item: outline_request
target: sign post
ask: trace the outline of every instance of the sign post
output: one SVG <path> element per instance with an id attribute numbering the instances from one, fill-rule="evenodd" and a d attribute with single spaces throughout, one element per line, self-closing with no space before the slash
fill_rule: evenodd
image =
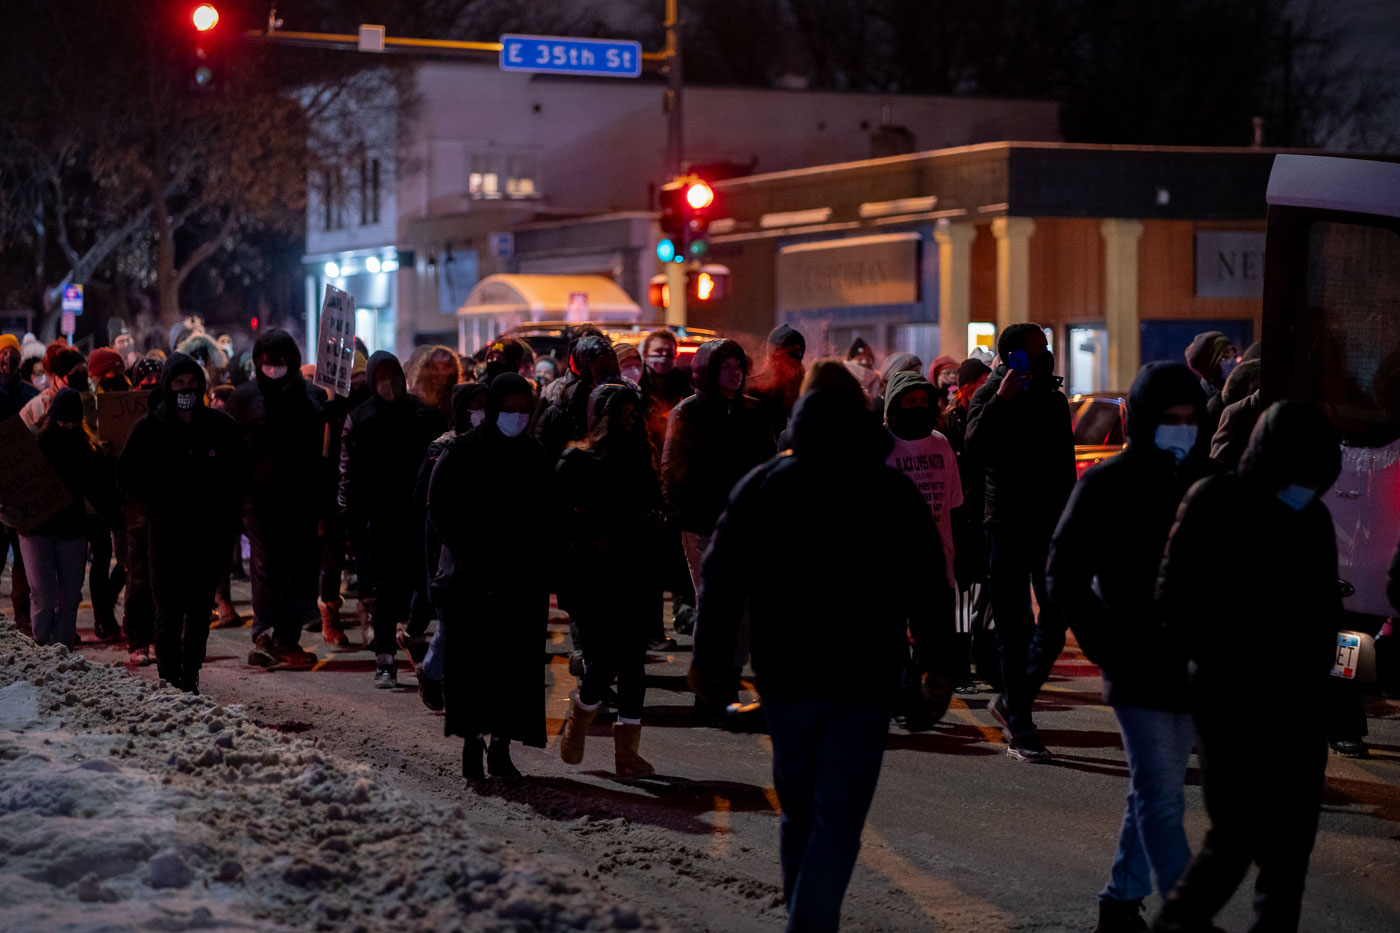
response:
<path id="1" fill-rule="evenodd" d="M 341 396 L 349 396 L 353 367 L 355 328 L 355 296 L 327 284 L 320 315 L 316 371 L 313 383 Z"/>
<path id="2" fill-rule="evenodd" d="M 68 284 L 64 289 L 61 298 L 61 320 L 60 329 L 71 344 L 76 328 L 76 317 L 83 313 L 84 295 L 84 286 L 80 284 Z"/>
<path id="3" fill-rule="evenodd" d="M 499 64 L 501 70 L 609 77 L 635 78 L 641 75 L 642 54 L 640 42 L 625 40 L 605 40 L 508 34 L 502 36 Z"/>

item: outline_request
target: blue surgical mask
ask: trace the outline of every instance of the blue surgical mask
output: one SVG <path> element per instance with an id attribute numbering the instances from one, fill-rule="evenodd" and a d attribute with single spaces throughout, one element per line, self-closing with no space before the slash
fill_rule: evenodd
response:
<path id="1" fill-rule="evenodd" d="M 524 413 L 510 413 L 502 412 L 497 415 L 496 427 L 507 437 L 516 437 L 524 431 L 529 421 L 529 416 Z"/>
<path id="2" fill-rule="evenodd" d="M 1158 448 L 1172 453 L 1177 463 L 1181 463 L 1189 454 L 1194 447 L 1197 439 L 1198 431 L 1197 424 L 1181 424 L 1173 425 L 1163 424 L 1156 427 L 1154 434 L 1154 443 Z"/>
<path id="3" fill-rule="evenodd" d="M 1308 487 L 1296 485 L 1287 485 L 1276 494 L 1278 499 L 1294 511 L 1301 511 L 1311 503 L 1316 495 L 1316 491 Z"/>

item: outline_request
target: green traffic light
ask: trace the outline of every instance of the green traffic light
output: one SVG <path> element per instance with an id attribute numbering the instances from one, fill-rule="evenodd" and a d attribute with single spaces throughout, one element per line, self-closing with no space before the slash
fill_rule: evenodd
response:
<path id="1" fill-rule="evenodd" d="M 674 243 L 668 238 L 663 238 L 659 240 L 657 247 L 657 254 L 660 261 L 665 262 L 670 262 L 676 256 L 676 248 Z"/>
<path id="2" fill-rule="evenodd" d="M 699 257 L 704 256 L 708 251 L 708 242 L 704 240 L 696 240 L 690 244 L 690 252 L 692 256 Z"/>

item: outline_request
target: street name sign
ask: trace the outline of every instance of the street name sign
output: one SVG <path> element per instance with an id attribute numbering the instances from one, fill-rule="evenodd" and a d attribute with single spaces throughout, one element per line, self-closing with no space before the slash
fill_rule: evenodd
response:
<path id="1" fill-rule="evenodd" d="M 84 294 L 84 286 L 80 284 L 70 284 L 64 288 L 61 299 L 61 311 L 70 312 L 77 316 L 83 314 Z"/>
<path id="2" fill-rule="evenodd" d="M 501 37 L 500 69 L 508 71 L 537 72 L 590 76 L 634 78 L 640 76 L 642 59 L 641 44 L 636 41 L 591 39 L 508 34 Z"/>

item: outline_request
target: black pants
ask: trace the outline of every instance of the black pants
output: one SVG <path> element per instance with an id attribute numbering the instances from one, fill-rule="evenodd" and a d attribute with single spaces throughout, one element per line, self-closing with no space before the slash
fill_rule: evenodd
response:
<path id="1" fill-rule="evenodd" d="M 341 577 L 346 561 L 346 533 L 345 526 L 338 510 L 331 508 L 321 523 L 322 532 L 320 538 L 320 563 L 318 593 L 320 600 L 330 605 L 340 605 L 342 600 L 341 595 Z"/>
<path id="2" fill-rule="evenodd" d="M 154 637 L 159 675 L 172 684 L 187 690 L 195 689 L 205 655 L 215 588 L 219 577 L 226 570 L 230 531 L 213 529 L 207 523 L 193 526 L 156 521 L 147 526 L 150 577 L 155 606 Z"/>
<path id="3" fill-rule="evenodd" d="M 118 533 L 111 520 L 104 515 L 87 515 L 87 529 L 90 552 L 89 588 L 94 616 L 95 630 L 99 637 L 113 637 L 119 632 L 115 614 L 115 605 L 126 579 L 125 552 L 116 550 L 114 539 Z M 114 552 L 119 555 L 116 567 L 111 566 Z M 124 542 L 125 532 L 123 527 L 119 536 Z"/>
<path id="4" fill-rule="evenodd" d="M 16 528 L 5 525 L 0 540 L 0 570 L 3 570 L 3 552 L 10 548 L 13 555 L 11 566 L 12 581 L 11 590 L 13 610 L 16 622 L 22 628 L 28 630 L 31 626 L 31 614 L 30 589 L 19 544 L 19 534 Z"/>
<path id="5" fill-rule="evenodd" d="M 155 618 L 155 604 L 152 592 L 150 574 L 148 529 L 144 512 L 138 504 L 130 503 L 123 508 L 126 525 L 126 545 L 127 581 L 122 626 L 128 642 L 128 648 L 133 651 L 151 646 L 153 637 Z"/>
<path id="6" fill-rule="evenodd" d="M 588 706 L 598 703 L 611 683 L 616 679 L 619 718 L 640 720 L 645 700 L 645 665 L 650 626 L 648 590 L 637 589 L 605 604 L 589 601 L 583 606 L 570 607 L 583 638 L 586 672 L 580 687 L 580 701 Z"/>
<path id="7" fill-rule="evenodd" d="M 402 515 L 373 516 L 356 543 L 358 562 L 359 590 L 361 597 L 372 597 L 371 619 L 374 635 L 373 647 L 376 655 L 395 655 L 397 650 L 396 637 L 397 624 L 410 621 L 413 595 L 420 579 L 426 580 L 426 573 L 416 568 L 423 559 L 423 538 Z"/>
<path id="8" fill-rule="evenodd" d="M 250 573 L 254 618 L 253 639 L 270 630 L 279 644 L 289 646 L 298 644 L 304 622 L 314 614 L 319 552 L 315 513 L 294 514 L 249 514 L 244 517 L 244 528 L 250 542 Z"/>
<path id="9" fill-rule="evenodd" d="M 1204 797 L 1211 824 L 1201 849 L 1165 903 L 1154 929 L 1165 931 L 1209 931 L 1212 918 L 1230 900 L 1252 863 L 1259 866 L 1254 902 L 1256 919 L 1251 931 L 1289 933 L 1297 930 L 1305 878 L 1317 830 L 1327 753 L 1321 710 L 1310 709 L 1287 714 L 1272 710 L 1261 715 L 1257 708 L 1258 696 L 1279 696 L 1272 691 L 1247 697 L 1199 696 L 1193 703 L 1202 770 Z"/>
<path id="10" fill-rule="evenodd" d="M 1034 733 L 1032 704 L 1049 675 L 1054 662 L 1065 645 L 1065 619 L 1051 609 L 1045 579 L 1050 531 L 1009 525 L 996 521 L 987 521 L 989 551 L 990 592 L 1001 662 L 1004 695 L 1013 736 Z M 1040 619 L 1037 625 L 1031 603 L 1032 589 L 1040 610 Z"/>
<path id="11" fill-rule="evenodd" d="M 425 634 L 429 623 L 436 615 L 430 597 L 431 579 L 436 570 L 442 544 L 435 530 L 427 520 L 426 515 L 420 513 L 414 518 L 423 529 L 422 554 L 418 555 L 413 570 L 416 582 L 410 601 L 408 633 L 411 637 L 418 638 Z"/>

